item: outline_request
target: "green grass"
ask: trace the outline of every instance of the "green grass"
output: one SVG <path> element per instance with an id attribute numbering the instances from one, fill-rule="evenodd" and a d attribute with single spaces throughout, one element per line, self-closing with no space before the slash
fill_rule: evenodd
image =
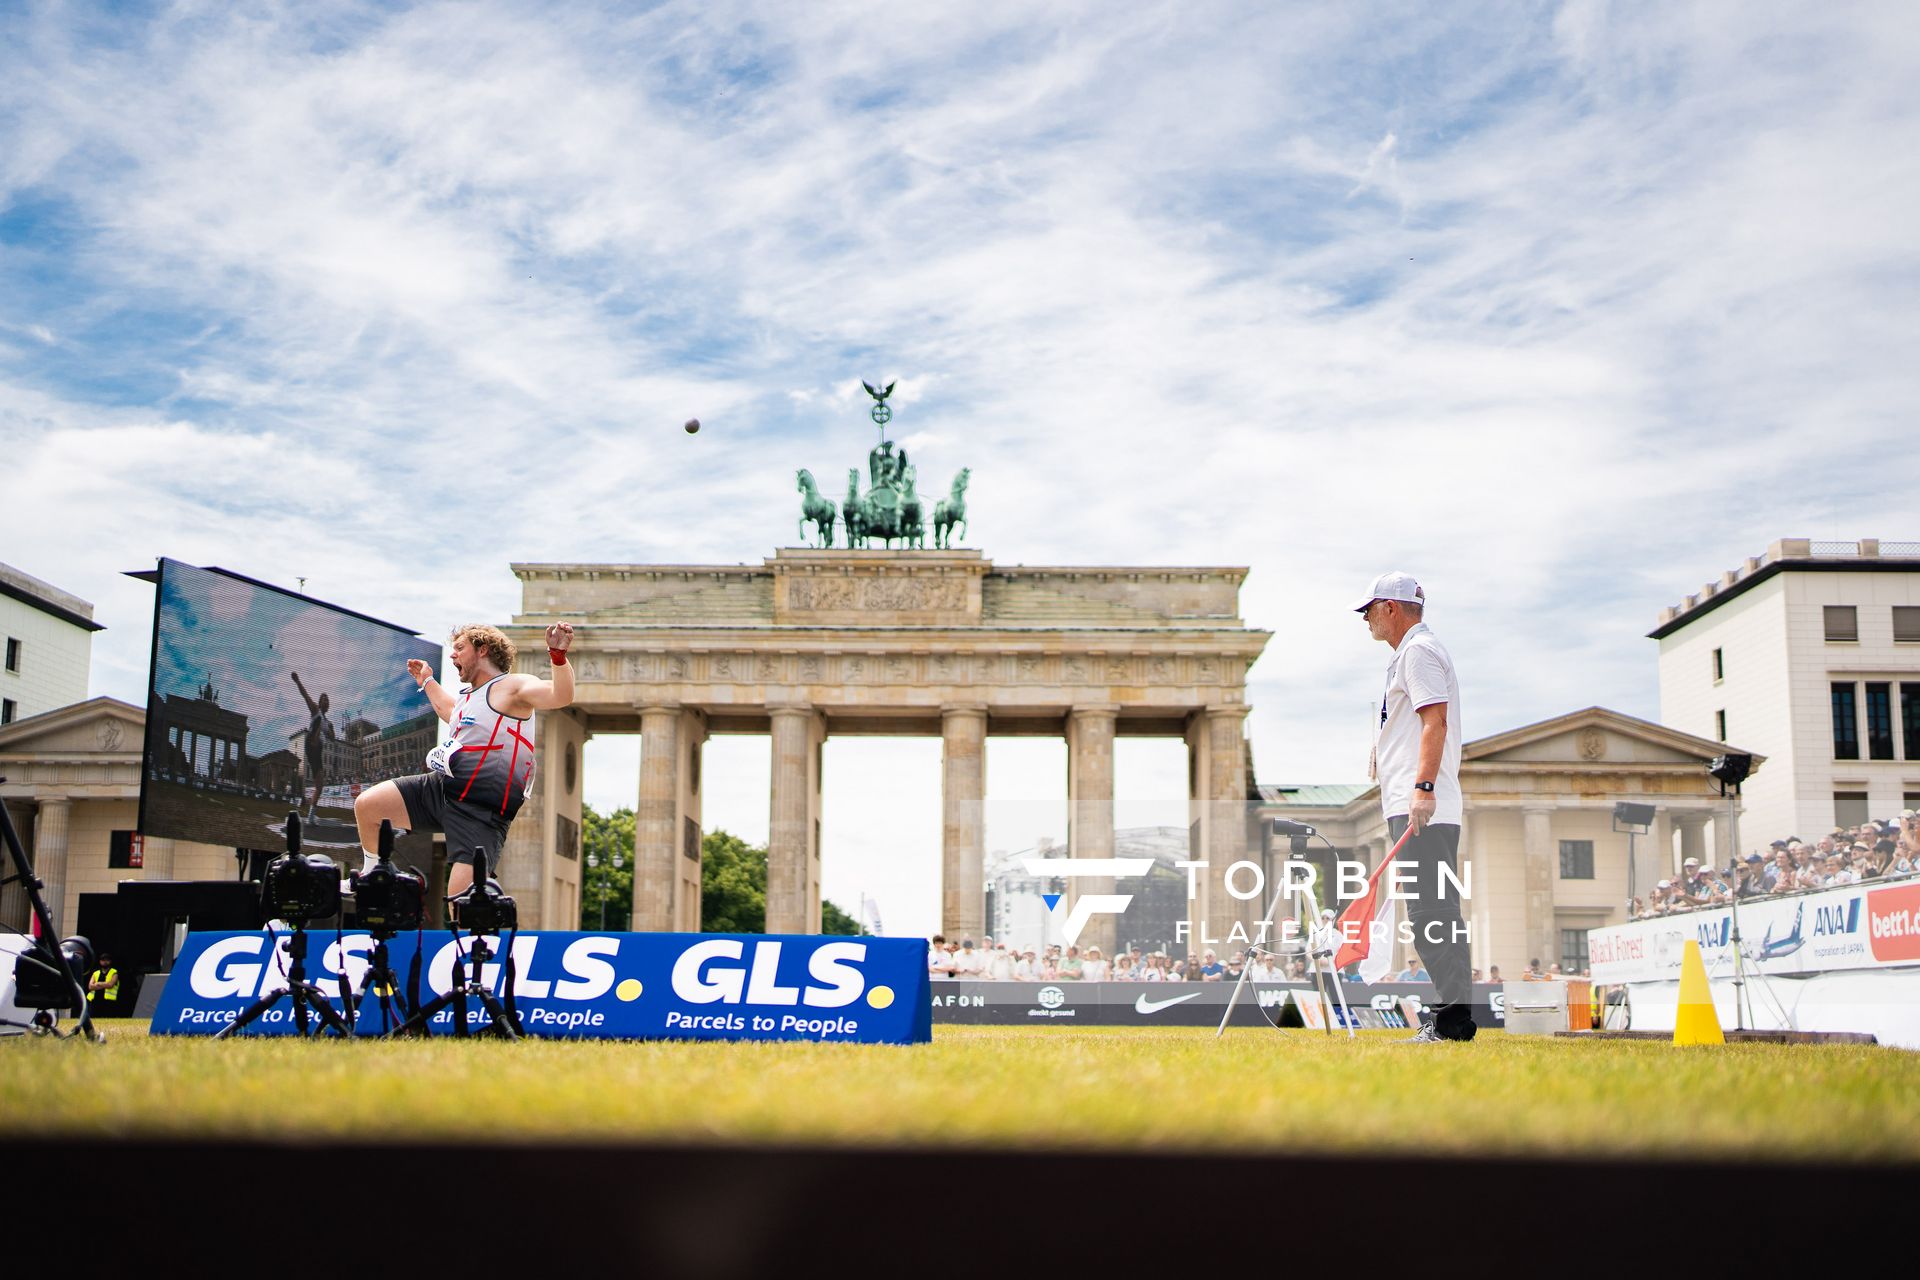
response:
<path id="1" fill-rule="evenodd" d="M 1234 1031 L 1218 1043 L 1206 1029 L 939 1028 L 931 1046 L 885 1047 L 821 1044 L 531 1042 L 316 1042 L 147 1038 L 143 1024 L 115 1023 L 104 1047 L 17 1037 L 0 1042 L 0 1135 L 166 1135 L 376 1139 L 473 1138 L 477 1113 L 487 1137 L 1308 1151 L 1723 1155 L 1912 1161 L 1912 1135 L 1920 1125 L 1920 1055 L 1872 1047 L 1747 1045 L 1684 1050 L 1649 1042 L 1579 1042 L 1488 1033 L 1470 1045 L 1399 1048 L 1400 1033 L 1364 1033 L 1357 1043 L 1315 1032 Z"/>

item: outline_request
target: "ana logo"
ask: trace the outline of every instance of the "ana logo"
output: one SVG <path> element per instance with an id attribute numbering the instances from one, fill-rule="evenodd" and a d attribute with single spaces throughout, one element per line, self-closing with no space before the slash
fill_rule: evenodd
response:
<path id="1" fill-rule="evenodd" d="M 1042 989 L 1038 994 L 1037 998 L 1040 1005 L 1047 1009 L 1056 1009 L 1065 1004 L 1066 1000 L 1064 992 L 1056 986 L 1049 986 Z"/>
<path id="2" fill-rule="evenodd" d="M 1716 921 L 1711 920 L 1700 922 L 1697 927 L 1699 945 L 1704 949 L 1725 947 L 1730 936 L 1730 917 L 1722 917 Z"/>
<path id="3" fill-rule="evenodd" d="M 865 977 L 855 965 L 867 957 L 866 943 L 830 943 L 814 949 L 807 964 L 808 984 L 781 986 L 777 978 L 783 942 L 775 941 L 754 942 L 752 960 L 744 966 L 746 942 L 732 938 L 714 938 L 689 946 L 676 961 L 670 977 L 674 996 L 690 1004 L 742 1004 L 836 1008 L 853 1004 L 865 991 Z M 892 991 L 877 986 L 868 998 L 878 1008 L 891 1001 Z"/>
<path id="4" fill-rule="evenodd" d="M 1863 898 L 1856 896 L 1845 902 L 1816 908 L 1815 935 L 1820 936 L 1855 933 L 1859 928 Z"/>

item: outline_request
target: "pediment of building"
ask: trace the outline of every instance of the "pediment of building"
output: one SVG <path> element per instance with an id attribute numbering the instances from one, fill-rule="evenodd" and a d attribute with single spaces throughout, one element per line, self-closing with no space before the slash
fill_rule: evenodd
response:
<path id="1" fill-rule="evenodd" d="M 1702 766 L 1708 761 L 1737 747 L 1688 734 L 1601 707 L 1592 707 L 1467 743 L 1463 750 L 1463 764 L 1553 764 L 1573 766 L 1671 765 Z M 1756 767 L 1764 757 L 1755 756 Z"/>
<path id="2" fill-rule="evenodd" d="M 0 756 L 137 755 L 143 748 L 145 717 L 142 709 L 104 695 L 15 722 L 0 729 Z"/>

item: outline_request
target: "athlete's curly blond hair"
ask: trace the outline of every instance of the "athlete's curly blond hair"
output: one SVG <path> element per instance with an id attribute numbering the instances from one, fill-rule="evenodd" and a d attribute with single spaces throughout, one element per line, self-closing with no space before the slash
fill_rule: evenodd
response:
<path id="1" fill-rule="evenodd" d="M 468 624 L 455 628 L 449 635 L 449 645 L 463 638 L 474 648 L 483 653 L 495 668 L 503 674 L 512 671 L 517 653 L 515 645 L 503 632 L 493 626 L 481 624 Z"/>

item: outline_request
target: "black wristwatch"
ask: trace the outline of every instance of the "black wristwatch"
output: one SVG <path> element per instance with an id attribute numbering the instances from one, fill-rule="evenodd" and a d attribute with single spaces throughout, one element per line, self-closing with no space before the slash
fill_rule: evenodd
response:
<path id="1" fill-rule="evenodd" d="M 1413 784 L 1413 789 L 1419 791 L 1423 791 L 1431 793 L 1435 790 L 1435 784 L 1431 781 L 1417 781 Z"/>

